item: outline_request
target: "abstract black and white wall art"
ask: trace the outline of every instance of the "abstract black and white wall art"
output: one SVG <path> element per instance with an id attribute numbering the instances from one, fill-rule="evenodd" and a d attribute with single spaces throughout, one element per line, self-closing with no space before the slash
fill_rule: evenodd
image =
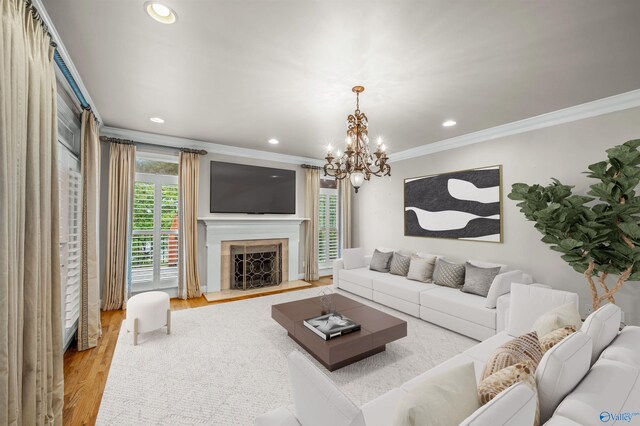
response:
<path id="1" fill-rule="evenodd" d="M 501 210 L 501 166 L 490 167 L 405 179 L 404 186 L 405 236 L 414 236 L 498 242 L 502 242 Z"/>

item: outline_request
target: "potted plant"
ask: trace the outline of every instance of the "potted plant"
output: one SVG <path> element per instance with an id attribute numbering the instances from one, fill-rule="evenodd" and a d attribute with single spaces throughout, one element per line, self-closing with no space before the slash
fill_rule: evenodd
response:
<path id="1" fill-rule="evenodd" d="M 597 309 L 605 299 L 615 304 L 614 294 L 620 290 L 626 281 L 640 279 L 640 197 L 635 193 L 640 180 L 640 140 L 632 140 L 607 150 L 607 159 L 589 166 L 586 175 L 595 180 L 586 195 L 574 194 L 572 186 L 565 185 L 555 178 L 548 186 L 513 183 L 510 199 L 520 201 L 517 205 L 528 220 L 535 222 L 535 228 L 543 234 L 542 241 L 551 245 L 551 249 L 562 253 L 561 257 L 578 272 L 583 274 L 591 290 L 593 310 Z M 607 278 L 612 275 L 618 276 L 611 288 Z"/>

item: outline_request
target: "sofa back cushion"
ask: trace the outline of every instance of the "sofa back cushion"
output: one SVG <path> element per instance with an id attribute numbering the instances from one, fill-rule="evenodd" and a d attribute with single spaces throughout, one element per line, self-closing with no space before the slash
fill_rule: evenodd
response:
<path id="1" fill-rule="evenodd" d="M 536 320 L 544 313 L 554 308 L 571 302 L 578 306 L 578 295 L 574 293 L 529 285 L 521 284 L 511 284 L 510 308 L 507 329 L 508 333 L 513 336 L 519 336 L 530 331 Z"/>
<path id="2" fill-rule="evenodd" d="M 464 283 L 465 268 L 463 264 L 457 264 L 448 262 L 439 257 L 436 261 L 433 277 L 434 283 L 438 285 L 455 288 L 460 288 Z"/>
<path id="3" fill-rule="evenodd" d="M 591 360 L 591 364 L 595 363 L 602 352 L 614 339 L 618 335 L 621 319 L 621 309 L 617 306 L 612 304 L 608 304 L 601 307 L 597 310 L 589 315 L 582 326 L 581 330 L 592 338 L 593 350 Z"/>
<path id="4" fill-rule="evenodd" d="M 393 254 L 393 252 L 383 252 L 375 249 L 369 266 L 370 270 L 386 273 L 390 272 L 390 265 Z"/>
<path id="5" fill-rule="evenodd" d="M 581 332 L 576 332 L 567 337 L 545 353 L 536 370 L 536 378 L 540 408 L 540 420 L 542 425 L 551 417 L 558 406 L 568 393 L 572 391 L 588 372 L 590 366 L 592 346 L 591 337 Z"/>
<path id="6" fill-rule="evenodd" d="M 518 382 L 503 391 L 490 401 L 460 423 L 460 426 L 511 426 L 532 425 L 534 421 L 536 411 L 537 401 L 535 392 L 526 384 L 522 382 Z"/>
<path id="7" fill-rule="evenodd" d="M 476 380 L 474 363 L 470 362 L 452 368 L 429 378 L 407 392 L 398 406 L 394 426 L 434 425 L 447 426 L 456 426 L 480 407 L 476 393 Z"/>
<path id="8" fill-rule="evenodd" d="M 408 275 L 411 258 L 411 255 L 406 255 L 399 252 L 394 252 L 391 260 L 390 267 L 390 273 L 395 275 L 406 276 Z"/>
<path id="9" fill-rule="evenodd" d="M 360 415 L 360 409 L 336 387 L 334 383 L 300 352 L 294 351 L 288 357 L 289 373 L 297 418 L 304 426 L 324 426 L 328 425 L 343 426 L 349 426 Z"/>
<path id="10" fill-rule="evenodd" d="M 366 266 L 365 261 L 363 248 L 351 248 L 349 249 L 344 249 L 342 253 L 342 257 L 344 265 L 344 269 L 348 269 L 346 270 L 361 268 Z"/>

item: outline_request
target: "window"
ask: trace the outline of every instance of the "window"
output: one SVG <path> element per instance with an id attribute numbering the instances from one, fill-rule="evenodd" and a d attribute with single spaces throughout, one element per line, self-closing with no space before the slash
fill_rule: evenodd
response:
<path id="1" fill-rule="evenodd" d="M 339 257 L 339 209 L 338 202 L 339 198 L 337 186 L 337 182 L 333 179 L 320 179 L 319 214 L 318 259 L 319 269 L 328 268 L 332 267 L 332 261 Z"/>
<path id="2" fill-rule="evenodd" d="M 138 154 L 136 161 L 136 174 L 134 190 L 133 217 L 133 226 L 131 250 L 131 289 L 133 293 L 144 291 L 177 287 L 179 251 L 178 246 L 179 237 L 178 222 L 178 166 L 176 157 L 145 154 Z"/>

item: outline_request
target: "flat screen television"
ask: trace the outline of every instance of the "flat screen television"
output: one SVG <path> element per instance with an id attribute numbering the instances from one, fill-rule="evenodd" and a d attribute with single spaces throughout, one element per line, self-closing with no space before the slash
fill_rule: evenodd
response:
<path id="1" fill-rule="evenodd" d="M 292 170 L 287 170 L 214 161 L 210 162 L 210 213 L 217 213 L 282 214 L 295 214 L 296 204 L 296 172 Z"/>

